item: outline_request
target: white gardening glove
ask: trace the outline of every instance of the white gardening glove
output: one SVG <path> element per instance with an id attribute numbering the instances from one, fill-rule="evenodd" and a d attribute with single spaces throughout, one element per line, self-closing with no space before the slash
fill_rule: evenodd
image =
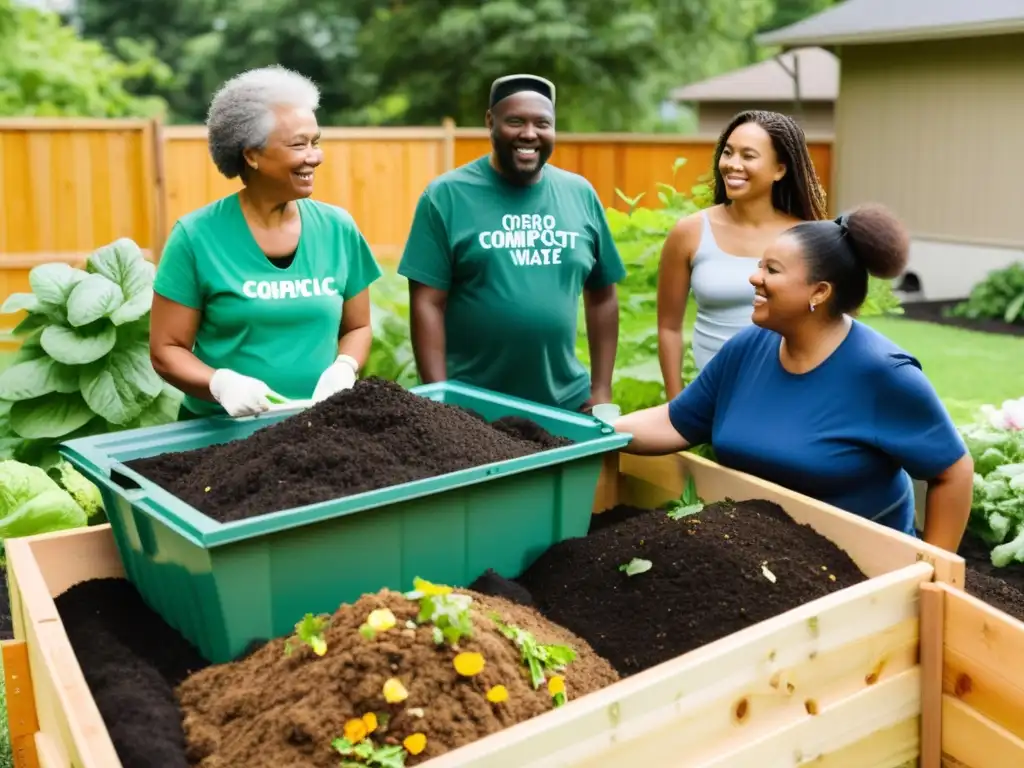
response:
<path id="1" fill-rule="evenodd" d="M 216 369 L 210 381 L 210 393 L 232 418 L 259 414 L 267 411 L 271 404 L 267 397 L 270 392 L 269 386 L 261 380 L 239 374 L 229 369 Z"/>
<path id="2" fill-rule="evenodd" d="M 356 379 L 358 364 L 355 359 L 347 355 L 341 354 L 332 365 L 322 373 L 315 388 L 312 399 L 316 403 L 320 402 L 341 391 L 351 388 L 354 384 Z"/>

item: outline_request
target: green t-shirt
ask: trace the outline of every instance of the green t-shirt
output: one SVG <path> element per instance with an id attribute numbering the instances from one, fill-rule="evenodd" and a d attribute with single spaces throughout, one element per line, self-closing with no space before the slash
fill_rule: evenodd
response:
<path id="1" fill-rule="evenodd" d="M 576 356 L 577 323 L 582 289 L 599 289 L 624 278 L 625 269 L 610 232 L 602 204 L 591 184 L 581 176 L 547 164 L 539 181 L 525 188 L 511 184 L 492 168 L 487 155 L 434 179 L 420 198 L 398 271 L 406 278 L 449 293 L 445 318 L 447 378 L 537 402 L 575 410 L 589 397 L 590 375 Z"/>
<path id="2" fill-rule="evenodd" d="M 232 194 L 181 217 L 174 225 L 160 257 L 153 290 L 167 299 L 203 312 L 193 350 L 198 359 L 215 368 L 227 368 L 265 381 L 273 390 L 293 400 L 311 397 L 320 375 L 337 357 L 343 302 L 357 295 L 382 275 L 380 269 L 351 215 L 341 208 L 309 199 L 297 200 L 302 226 L 298 247 L 289 266 L 276 266 L 260 249 L 245 220 L 237 194 Z M 220 404 L 187 396 L 183 406 L 198 415 L 224 414 Z"/>

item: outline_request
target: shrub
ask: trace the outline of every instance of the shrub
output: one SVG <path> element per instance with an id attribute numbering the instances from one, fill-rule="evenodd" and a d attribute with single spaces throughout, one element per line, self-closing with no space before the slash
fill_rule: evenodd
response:
<path id="1" fill-rule="evenodd" d="M 1024 262 L 1019 262 L 1002 269 L 990 271 L 984 280 L 976 284 L 971 291 L 967 300 L 959 303 L 950 310 L 950 315 L 972 319 L 990 319 L 997 320 L 1010 324 L 1024 324 Z"/>

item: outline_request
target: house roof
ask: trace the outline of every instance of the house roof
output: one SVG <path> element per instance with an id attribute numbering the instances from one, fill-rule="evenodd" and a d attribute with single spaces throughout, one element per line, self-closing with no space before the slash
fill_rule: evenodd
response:
<path id="1" fill-rule="evenodd" d="M 839 60 L 831 53 L 821 48 L 811 47 L 794 50 L 752 65 L 672 90 L 670 96 L 674 101 L 793 101 L 795 91 L 792 73 L 795 58 L 799 63 L 800 99 L 810 101 L 816 100 L 833 101 L 837 98 L 839 79 Z"/>
<path id="2" fill-rule="evenodd" d="M 847 0 L 838 5 L 789 26 L 758 36 L 757 42 L 764 45 L 781 45 L 785 47 L 918 41 L 951 38 L 961 38 L 1024 32 L 1024 0 Z"/>

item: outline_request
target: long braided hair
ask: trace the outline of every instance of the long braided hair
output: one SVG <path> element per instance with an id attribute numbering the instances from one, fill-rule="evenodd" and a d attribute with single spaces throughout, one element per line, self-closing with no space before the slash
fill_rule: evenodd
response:
<path id="1" fill-rule="evenodd" d="M 772 203 L 774 208 L 805 221 L 815 221 L 827 218 L 825 192 L 817 177 L 807 146 L 804 132 L 797 122 L 788 116 L 777 112 L 761 110 L 749 110 L 738 113 L 721 133 L 714 155 L 713 168 L 714 204 L 729 204 L 719 162 L 729 136 L 739 125 L 753 121 L 769 134 L 779 162 L 787 167 L 786 175 L 772 186 Z"/>

